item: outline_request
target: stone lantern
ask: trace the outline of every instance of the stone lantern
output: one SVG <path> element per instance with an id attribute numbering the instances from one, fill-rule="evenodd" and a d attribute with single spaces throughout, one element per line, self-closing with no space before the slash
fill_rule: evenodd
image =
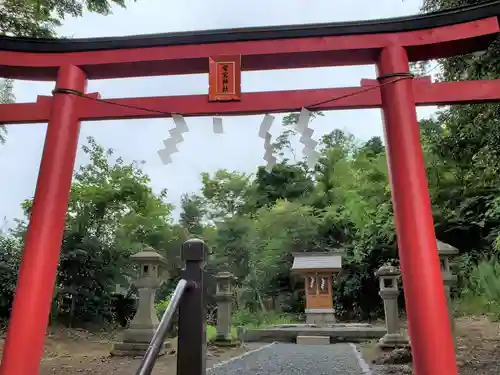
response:
<path id="1" fill-rule="evenodd" d="M 147 248 L 142 251 L 131 256 L 131 260 L 139 267 L 139 278 L 133 283 L 138 291 L 138 302 L 137 311 L 128 328 L 123 335 L 123 341 L 115 344 L 111 354 L 121 356 L 141 356 L 145 354 L 151 340 L 159 323 L 154 303 L 156 291 L 162 284 L 166 276 L 166 262 L 163 256 L 159 254 L 151 248 Z M 164 354 L 166 344 L 164 343 L 160 354 Z"/>
<path id="2" fill-rule="evenodd" d="M 234 283 L 235 277 L 229 272 L 220 272 L 215 275 L 216 285 L 216 295 L 215 295 L 217 303 L 217 333 L 215 341 L 216 344 L 230 344 L 234 343 L 233 339 L 231 336 L 231 326 L 232 302 L 234 291 Z"/>
<path id="3" fill-rule="evenodd" d="M 379 294 L 383 300 L 387 333 L 380 340 L 378 345 L 382 348 L 393 349 L 395 348 L 408 346 L 409 341 L 405 336 L 400 333 L 400 326 L 398 310 L 398 299 L 399 293 L 398 280 L 400 276 L 400 271 L 398 268 L 391 266 L 381 266 L 374 275 L 379 278 L 380 289 Z"/>
<path id="4" fill-rule="evenodd" d="M 451 266 L 451 259 L 459 253 L 458 249 L 448 244 L 441 241 L 437 240 L 437 247 L 440 260 L 440 263 L 443 281 L 446 300 L 447 300 L 448 310 L 451 328 L 454 332 L 454 320 L 452 314 L 451 288 L 457 281 L 457 276 L 452 273 Z"/>

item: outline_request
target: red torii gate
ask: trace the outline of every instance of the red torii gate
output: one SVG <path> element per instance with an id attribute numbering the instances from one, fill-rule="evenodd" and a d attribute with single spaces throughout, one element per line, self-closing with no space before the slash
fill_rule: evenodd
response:
<path id="1" fill-rule="evenodd" d="M 315 110 L 382 108 L 399 250 L 416 375 L 457 375 L 454 351 L 436 246 L 430 202 L 415 110 L 415 106 L 476 103 L 500 100 L 500 80 L 431 83 L 429 79 L 410 80 L 409 62 L 448 57 L 486 49 L 499 33 L 500 0 L 481 5 L 423 15 L 373 21 L 208 31 L 112 38 L 57 40 L 0 37 L 0 76 L 17 79 L 56 80 L 54 96 L 39 96 L 36 103 L 0 104 L 0 123 L 15 124 L 48 122 L 46 138 L 8 333 L 0 370 L 0 375 L 33 375 L 38 373 L 43 347 L 60 249 L 81 121 L 169 117 L 172 111 L 186 116 L 251 114 L 296 111 L 312 103 Z M 269 92 L 243 93 L 238 101 L 210 102 L 206 95 L 135 98 L 100 100 L 97 94 L 85 94 L 86 79 L 98 79 L 200 73 L 208 73 L 209 61 L 228 55 L 241 58 L 241 69 L 245 71 L 349 65 L 377 64 L 379 81 L 363 80 L 360 87 Z"/>

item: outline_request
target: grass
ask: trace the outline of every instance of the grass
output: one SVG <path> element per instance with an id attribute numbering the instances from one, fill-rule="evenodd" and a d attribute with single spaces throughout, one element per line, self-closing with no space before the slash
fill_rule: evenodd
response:
<path id="1" fill-rule="evenodd" d="M 215 340 L 217 332 L 216 327 L 217 326 L 211 325 L 207 325 L 206 330 L 206 338 L 207 342 L 211 342 Z M 230 337 L 236 339 L 237 337 L 237 328 L 234 326 L 232 326 L 231 328 Z"/>
<path id="2" fill-rule="evenodd" d="M 500 321 L 500 301 L 490 300 L 485 297 L 480 295 L 476 296 L 469 295 L 465 295 L 459 299 L 453 301 L 453 311 L 455 316 L 486 316 L 493 321 Z"/>
<path id="3" fill-rule="evenodd" d="M 294 315 L 279 313 L 271 311 L 265 312 L 251 312 L 247 310 L 241 310 L 235 312 L 232 317 L 233 325 L 238 326 L 243 326 L 249 329 L 261 328 L 273 325 L 282 324 L 290 324 L 297 323 L 297 319 Z"/>
<path id="4" fill-rule="evenodd" d="M 233 313 L 232 319 L 233 323 L 230 334 L 232 338 L 237 339 L 237 327 L 244 327 L 247 329 L 257 329 L 279 324 L 292 324 L 297 322 L 297 319 L 290 315 L 273 312 L 251 312 L 247 310 L 241 310 Z M 216 326 L 207 324 L 206 333 L 207 342 L 211 342 L 215 340 L 216 336 Z"/>
<path id="5" fill-rule="evenodd" d="M 495 259 L 480 261 L 471 271 L 467 281 L 467 287 L 463 289 L 460 298 L 454 301 L 454 313 L 457 315 L 486 315 L 491 319 L 499 321 L 500 317 L 500 263 Z"/>

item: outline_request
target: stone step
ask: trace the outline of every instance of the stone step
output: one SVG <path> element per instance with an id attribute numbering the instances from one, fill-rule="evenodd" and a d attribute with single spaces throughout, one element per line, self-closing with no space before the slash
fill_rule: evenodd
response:
<path id="1" fill-rule="evenodd" d="M 302 345 L 329 345 L 330 343 L 330 337 L 328 336 L 297 336 L 296 341 L 297 344 Z"/>

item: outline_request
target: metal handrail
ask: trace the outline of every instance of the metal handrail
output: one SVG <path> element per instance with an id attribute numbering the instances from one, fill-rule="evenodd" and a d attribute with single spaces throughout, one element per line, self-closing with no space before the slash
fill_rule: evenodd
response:
<path id="1" fill-rule="evenodd" d="M 167 308 L 164 313 L 157 329 L 154 334 L 143 359 L 135 375 L 151 375 L 153 369 L 158 357 L 162 345 L 165 340 L 172 322 L 174 314 L 184 293 L 189 285 L 185 279 L 181 279 L 178 283 L 173 293 Z"/>

